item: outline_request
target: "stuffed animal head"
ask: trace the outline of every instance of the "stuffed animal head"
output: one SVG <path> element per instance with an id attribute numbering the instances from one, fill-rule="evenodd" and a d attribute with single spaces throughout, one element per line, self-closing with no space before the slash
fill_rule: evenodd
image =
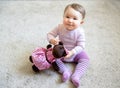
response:
<path id="1" fill-rule="evenodd" d="M 53 49 L 52 53 L 55 58 L 60 58 L 66 56 L 67 54 L 62 42 L 59 42 L 59 44 L 54 46 Z"/>
<path id="2" fill-rule="evenodd" d="M 54 46 L 53 47 L 52 53 L 55 58 L 60 58 L 66 56 L 67 54 L 62 42 L 59 42 L 59 44 Z M 47 47 L 47 49 L 52 47 L 53 46 L 49 44 Z"/>
<path id="3" fill-rule="evenodd" d="M 62 42 L 59 42 L 59 44 L 54 46 L 52 50 L 52 53 L 55 58 L 58 59 L 67 55 L 66 49 L 64 47 Z M 55 61 L 53 62 L 52 63 L 47 60 L 50 64 L 52 64 L 53 67 L 55 71 L 59 71 L 59 67 Z M 48 46 L 47 44 L 47 49 L 49 49 L 53 46 L 50 44 Z"/>

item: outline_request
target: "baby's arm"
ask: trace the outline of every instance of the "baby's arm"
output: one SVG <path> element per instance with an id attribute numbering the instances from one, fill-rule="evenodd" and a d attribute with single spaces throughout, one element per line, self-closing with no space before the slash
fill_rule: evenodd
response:
<path id="1" fill-rule="evenodd" d="M 64 58 L 70 58 L 70 57 L 79 53 L 85 48 L 85 36 L 84 31 L 81 31 L 80 34 L 78 34 L 76 45 L 71 51 L 69 51 L 68 55 Z M 79 32 L 78 31 L 78 33 L 79 33 Z"/>
<path id="2" fill-rule="evenodd" d="M 58 27 L 55 28 L 47 34 L 47 39 L 49 42 L 50 43 L 54 45 L 58 44 L 59 43 L 59 39 L 56 38 L 58 34 Z"/>
<path id="3" fill-rule="evenodd" d="M 68 53 L 64 58 L 66 59 L 71 57 L 75 54 L 74 53 L 71 49 L 71 51 L 68 51 Z"/>
<path id="4" fill-rule="evenodd" d="M 84 48 L 85 47 L 80 46 L 76 46 L 75 48 L 70 51 L 68 51 L 68 53 L 64 58 L 66 59 L 72 57 L 73 55 L 77 55 L 76 54 L 81 52 Z"/>

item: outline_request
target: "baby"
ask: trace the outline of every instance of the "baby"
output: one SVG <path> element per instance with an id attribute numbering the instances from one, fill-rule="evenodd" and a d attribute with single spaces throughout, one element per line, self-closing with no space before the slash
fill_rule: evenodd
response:
<path id="1" fill-rule="evenodd" d="M 82 26 L 83 22 L 84 24 L 85 13 L 85 9 L 80 4 L 75 3 L 67 5 L 64 11 L 63 19 L 63 23 L 58 25 L 59 26 L 57 26 L 51 31 L 47 34 L 47 38 L 50 43 L 54 45 L 58 44 L 59 41 L 62 41 L 64 45 L 65 48 L 69 51 L 67 55 L 63 58 L 65 59 L 60 60 L 56 60 L 56 62 L 60 70 L 59 71 L 62 75 L 62 79 L 63 81 L 67 81 L 70 78 L 73 84 L 77 87 L 79 87 L 80 83 L 79 82 L 81 77 L 82 77 L 86 70 L 88 66 L 89 62 L 89 58 L 87 54 L 84 49 L 85 47 L 85 37 L 84 30 Z M 73 73 L 71 73 L 65 65 L 64 62 L 73 62 L 77 63 L 75 69 Z M 56 38 L 57 36 L 58 38 L 58 39 Z"/>

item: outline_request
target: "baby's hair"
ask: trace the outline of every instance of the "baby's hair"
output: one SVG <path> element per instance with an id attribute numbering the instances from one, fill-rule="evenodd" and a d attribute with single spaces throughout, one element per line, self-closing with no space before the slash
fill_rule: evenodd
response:
<path id="1" fill-rule="evenodd" d="M 75 3 L 71 4 L 70 4 L 65 7 L 64 14 L 69 7 L 70 7 L 79 12 L 82 14 L 82 19 L 86 18 L 85 17 L 86 12 L 85 11 L 84 7 L 82 5 Z"/>

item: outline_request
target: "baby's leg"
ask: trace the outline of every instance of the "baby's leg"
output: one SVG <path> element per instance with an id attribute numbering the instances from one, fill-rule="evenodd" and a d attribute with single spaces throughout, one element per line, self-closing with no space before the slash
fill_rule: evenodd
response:
<path id="1" fill-rule="evenodd" d="M 56 61 L 56 62 L 59 68 L 59 71 L 62 75 L 62 81 L 64 81 L 64 82 L 69 79 L 69 78 L 71 74 L 70 72 L 63 62 L 59 59 L 57 60 Z"/>
<path id="2" fill-rule="evenodd" d="M 78 59 L 78 63 L 77 64 L 74 72 L 71 77 L 71 80 L 76 87 L 79 87 L 79 83 L 80 79 L 84 74 L 87 68 L 89 63 L 89 59 L 87 58 L 85 59 Z M 79 54 L 77 58 L 81 58 Z"/>

